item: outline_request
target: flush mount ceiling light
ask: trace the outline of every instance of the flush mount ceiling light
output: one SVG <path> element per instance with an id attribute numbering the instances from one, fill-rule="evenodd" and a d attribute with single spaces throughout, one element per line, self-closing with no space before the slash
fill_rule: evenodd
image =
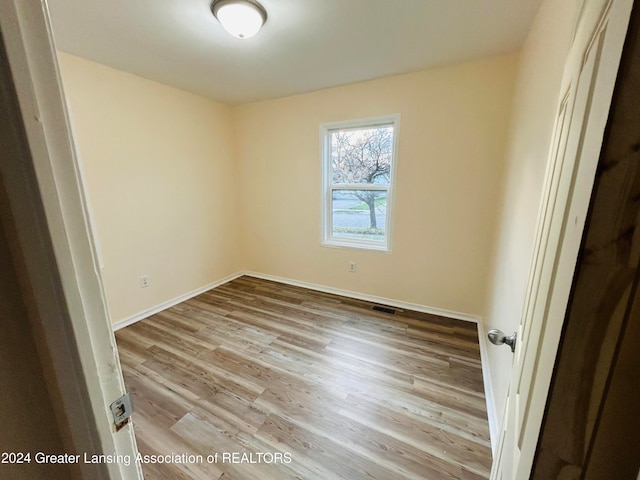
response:
<path id="1" fill-rule="evenodd" d="M 257 34 L 260 29 L 267 19 L 267 14 L 264 8 L 258 2 L 251 0 L 214 0 L 211 5 L 211 9 L 214 15 L 228 33 L 238 38 L 245 39 L 250 38 Z"/>

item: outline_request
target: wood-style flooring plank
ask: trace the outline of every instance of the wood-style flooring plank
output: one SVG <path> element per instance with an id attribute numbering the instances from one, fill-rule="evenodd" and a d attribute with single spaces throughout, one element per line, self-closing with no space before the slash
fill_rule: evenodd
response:
<path id="1" fill-rule="evenodd" d="M 491 457 L 476 326 L 471 323 L 408 310 L 397 310 L 395 315 L 372 310 L 372 303 L 244 276 L 118 331 L 116 335 L 126 385 L 137 407 L 132 422 L 142 455 L 184 454 L 217 455 L 217 461 L 192 464 L 142 464 L 144 474 L 151 479 L 262 479 L 337 480 L 380 479 L 476 480 L 488 478 Z"/>

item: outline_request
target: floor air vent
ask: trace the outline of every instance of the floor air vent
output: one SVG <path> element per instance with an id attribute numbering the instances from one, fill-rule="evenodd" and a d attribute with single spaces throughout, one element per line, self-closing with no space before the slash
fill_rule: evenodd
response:
<path id="1" fill-rule="evenodd" d="M 371 307 L 372 310 L 382 312 L 389 314 L 394 315 L 396 314 L 396 310 L 392 308 L 375 305 Z"/>

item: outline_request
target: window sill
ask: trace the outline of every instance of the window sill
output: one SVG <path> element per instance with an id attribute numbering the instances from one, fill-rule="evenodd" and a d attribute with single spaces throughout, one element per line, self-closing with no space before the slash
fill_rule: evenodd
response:
<path id="1" fill-rule="evenodd" d="M 385 253 L 392 253 L 388 245 L 381 245 L 351 242 L 347 241 L 333 240 L 325 240 L 321 242 L 321 246 L 325 247 L 334 248 L 346 248 L 353 249 L 368 250 L 379 251 Z"/>

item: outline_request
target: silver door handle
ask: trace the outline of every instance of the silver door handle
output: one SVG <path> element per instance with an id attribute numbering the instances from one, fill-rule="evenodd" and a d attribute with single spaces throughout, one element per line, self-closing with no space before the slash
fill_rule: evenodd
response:
<path id="1" fill-rule="evenodd" d="M 516 344 L 517 337 L 517 333 L 515 332 L 510 336 L 506 336 L 501 330 L 497 329 L 493 329 L 488 332 L 488 337 L 490 342 L 495 345 L 500 345 L 505 344 L 509 346 L 514 353 Z"/>

